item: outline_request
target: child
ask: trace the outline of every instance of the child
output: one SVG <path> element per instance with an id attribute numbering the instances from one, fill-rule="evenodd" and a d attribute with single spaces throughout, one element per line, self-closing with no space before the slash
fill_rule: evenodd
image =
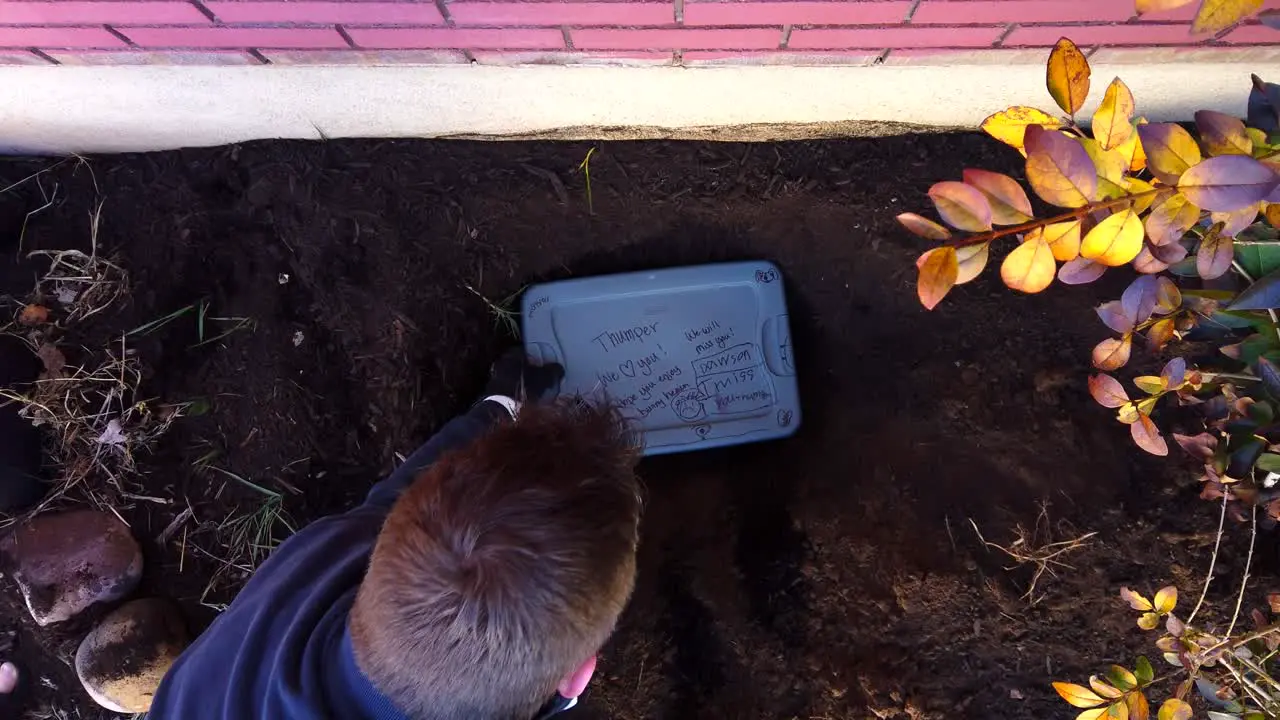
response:
<path id="1" fill-rule="evenodd" d="M 178 660 L 161 684 L 148 717 L 152 720 L 306 720 L 313 719 L 518 720 L 547 717 L 573 705 L 592 677 L 598 650 L 611 632 L 633 589 L 640 500 L 634 469 L 638 450 L 616 411 L 571 401 L 519 405 L 515 398 L 539 399 L 559 381 L 560 367 L 531 367 L 518 352 L 498 362 L 484 400 L 445 427 L 352 511 L 317 521 L 284 542 L 261 567 L 232 604 Z"/>

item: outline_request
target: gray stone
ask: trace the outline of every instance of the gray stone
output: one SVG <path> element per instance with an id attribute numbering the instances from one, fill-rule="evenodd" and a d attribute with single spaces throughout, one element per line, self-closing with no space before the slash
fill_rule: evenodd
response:
<path id="1" fill-rule="evenodd" d="M 183 650 L 189 645 L 190 638 L 178 609 L 169 601 L 162 599 L 144 599 L 129 602 L 107 615 L 80 644 L 75 659 L 76 672 L 86 691 L 102 707 L 117 713 L 143 713 L 148 711 L 163 677 Z"/>
<path id="2" fill-rule="evenodd" d="M 90 510 L 78 510 L 39 516 L 21 525 L 0 543 L 0 554 L 4 555 L 33 618 L 41 626 L 70 619 L 92 605 L 117 601 L 128 595 L 137 585 L 142 572 L 143 562 L 140 547 L 126 526 L 111 514 Z"/>

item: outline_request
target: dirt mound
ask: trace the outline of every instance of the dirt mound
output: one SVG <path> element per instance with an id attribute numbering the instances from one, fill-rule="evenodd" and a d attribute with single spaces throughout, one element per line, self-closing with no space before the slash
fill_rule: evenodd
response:
<path id="1" fill-rule="evenodd" d="M 590 144 L 427 142 L 288 142 L 92 159 L 89 171 L 68 163 L 41 177 L 46 189 L 59 185 L 59 202 L 30 219 L 24 248 L 80 247 L 98 184 L 104 201 L 99 241 L 131 273 L 131 294 L 121 310 L 84 328 L 88 348 L 186 306 L 206 302 L 211 316 L 252 322 L 216 342 L 200 345 L 194 321 L 176 321 L 137 341 L 146 367 L 145 394 L 171 402 L 208 401 L 209 413 L 182 419 L 149 459 L 136 494 L 175 502 L 138 501 L 120 510 L 148 549 L 145 589 L 178 597 L 197 630 L 233 594 L 244 573 L 219 561 L 217 526 L 263 499 L 231 475 L 279 493 L 295 525 L 342 509 L 477 393 L 504 332 L 476 291 L 496 302 L 539 280 L 731 259 L 770 258 L 785 274 L 806 420 L 798 436 L 788 441 L 649 460 L 641 465 L 649 494 L 638 588 L 583 711 L 583 718 L 1046 718 L 1072 716 L 1047 685 L 1150 650 L 1115 597 L 1120 584 L 1200 583 L 1200 531 L 1212 529 L 1212 509 L 1186 501 L 1175 515 L 1153 511 L 1194 492 L 1174 463 L 1143 458 L 1086 393 L 1088 348 L 1106 333 L 1088 308 L 1118 287 L 1063 287 L 1033 298 L 1014 297 L 989 276 L 959 290 L 936 313 L 923 312 L 914 297 L 914 260 L 923 246 L 895 227 L 894 214 L 923 208 L 928 185 L 972 165 L 1018 173 L 1018 156 L 975 134 L 760 145 L 667 142 L 600 144 L 591 161 L 592 209 L 578 168 Z M 1009 542 L 1015 524 L 1033 525 L 1044 500 L 1055 533 L 1099 532 L 1092 544 L 1069 558 L 1076 571 L 1042 581 L 1043 600 L 1033 608 L 1021 599 L 1030 570 L 1005 571 L 1006 558 L 980 545 L 969 519 L 992 541 Z M 67 699 L 75 685 L 66 636 L 32 635 L 9 588 L 2 595 L 9 623 L 22 624 L 21 648 Z M 0 202 L 0 223 L 12 229 L 45 200 L 30 182 Z M 0 292 L 21 294 L 33 271 L 7 269 Z M 190 503 L 194 518 L 163 545 L 155 539 Z M 5 185 L 43 166 L 13 162 L 0 168 Z"/>

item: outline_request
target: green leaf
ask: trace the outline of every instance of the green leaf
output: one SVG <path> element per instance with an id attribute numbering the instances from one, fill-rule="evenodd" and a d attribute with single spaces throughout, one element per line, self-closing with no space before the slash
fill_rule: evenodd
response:
<path id="1" fill-rule="evenodd" d="M 1227 470 L 1227 475 L 1234 478 L 1244 478 L 1248 476 L 1250 470 L 1258 460 L 1266 446 L 1265 440 L 1255 437 L 1250 437 L 1237 447 L 1233 447 L 1229 460 Z"/>
<path id="2" fill-rule="evenodd" d="M 1271 424 L 1275 419 L 1274 409 L 1270 403 L 1266 401 L 1257 401 L 1248 407 L 1247 413 L 1248 417 L 1254 421 L 1260 426 L 1265 426 Z"/>
<path id="3" fill-rule="evenodd" d="M 1139 685 L 1144 686 L 1152 682 L 1154 678 L 1154 670 L 1149 660 L 1144 656 L 1139 656 L 1136 661 L 1134 673 L 1138 681 Z"/>
<path id="4" fill-rule="evenodd" d="M 1266 472 L 1273 472 L 1280 473 L 1280 455 L 1267 453 L 1259 458 L 1255 466 L 1259 470 Z"/>
<path id="5" fill-rule="evenodd" d="M 1260 278 L 1273 272 L 1280 268 L 1280 242 L 1263 244 L 1235 245 L 1235 252 L 1236 259 L 1251 278 Z"/>
<path id="6" fill-rule="evenodd" d="M 1204 160 L 1185 171 L 1178 180 L 1179 191 L 1200 208 L 1214 212 L 1228 212 L 1242 209 L 1261 201 L 1273 192 L 1280 183 L 1280 175 L 1267 166 L 1250 157 L 1241 155 L 1222 155 Z"/>
<path id="7" fill-rule="evenodd" d="M 1134 673 L 1119 665 L 1114 665 L 1105 673 L 1105 677 L 1111 685 L 1123 691 L 1127 691 L 1135 689 L 1140 684 Z"/>
<path id="8" fill-rule="evenodd" d="M 1228 309 L 1235 310 L 1263 310 L 1280 308 L 1280 270 L 1269 273 L 1257 280 L 1238 295 L 1234 302 L 1229 305 Z"/>

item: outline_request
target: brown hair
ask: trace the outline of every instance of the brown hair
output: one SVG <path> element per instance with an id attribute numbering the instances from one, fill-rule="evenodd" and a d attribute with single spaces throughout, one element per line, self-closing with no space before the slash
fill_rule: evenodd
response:
<path id="1" fill-rule="evenodd" d="M 559 682 L 598 649 L 610 634 L 633 589 L 641 502 L 634 467 L 639 453 L 618 412 L 574 400 L 524 408 L 516 421 L 499 424 L 469 446 L 446 455 L 425 470 L 394 504 L 380 534 L 351 615 L 351 629 L 357 664 L 375 686 L 411 717 L 421 720 L 527 719 L 553 694 Z"/>

